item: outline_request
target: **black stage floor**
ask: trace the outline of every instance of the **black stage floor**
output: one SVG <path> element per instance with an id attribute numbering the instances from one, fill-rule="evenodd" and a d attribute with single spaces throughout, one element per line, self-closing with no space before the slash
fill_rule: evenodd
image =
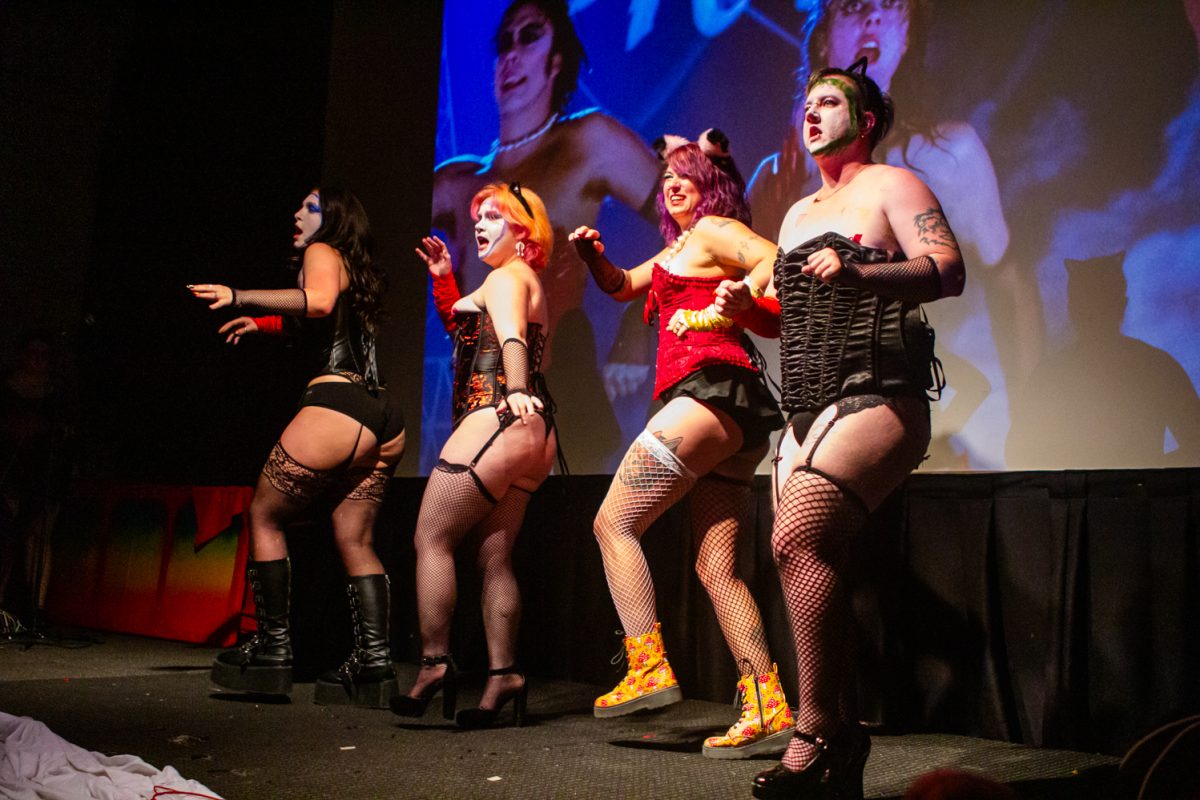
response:
<path id="1" fill-rule="evenodd" d="M 168 764 L 231 800 L 270 798 L 641 798 L 748 798 L 751 778 L 774 761 L 713 761 L 699 755 L 703 738 L 727 727 L 736 716 L 731 706 L 688 700 L 658 713 L 607 720 L 593 719 L 590 701 L 603 687 L 532 678 L 527 726 L 483 731 L 458 731 L 431 708 L 425 719 L 406 723 L 388 712 L 313 705 L 311 684 L 298 684 L 290 704 L 270 704 L 214 692 L 206 673 L 213 649 L 149 639 L 96 633 L 94 644 L 74 650 L 44 642 L 28 647 L 14 641 L 0 645 L 0 711 L 41 720 L 62 737 L 89 750 L 136 755 L 160 768 Z M 1022 798 L 1082 798 L 1101 800 L 1134 797 L 1116 781 L 1114 759 L 1100 755 L 1030 748 L 1001 742 L 944 735 L 877 736 L 866 772 L 866 797 L 897 798 L 919 773 L 950 766 L 974 770 L 1010 784 Z M 478 680 L 466 688 L 460 704 L 478 701 Z M 413 665 L 399 665 L 403 685 L 415 673 Z"/>

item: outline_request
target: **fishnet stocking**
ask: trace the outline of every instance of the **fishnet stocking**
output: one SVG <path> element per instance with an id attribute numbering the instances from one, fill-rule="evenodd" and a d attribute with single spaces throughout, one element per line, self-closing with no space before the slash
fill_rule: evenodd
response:
<path id="1" fill-rule="evenodd" d="M 516 642 L 521 613 L 521 599 L 511 560 L 513 546 L 521 528 L 530 494 L 512 486 L 479 526 L 480 541 L 476 560 L 482 576 L 482 609 L 491 669 L 511 666 L 516 663 Z"/>
<path id="2" fill-rule="evenodd" d="M 464 468 L 442 462 L 432 471 L 423 497 L 414 540 L 417 555 L 416 566 L 416 583 L 419 622 L 425 654 L 436 655 L 448 652 L 450 624 L 457 598 L 457 591 L 454 551 L 466 534 L 492 510 L 493 502 L 483 495 L 471 472 Z"/>
<path id="3" fill-rule="evenodd" d="M 600 547 L 609 588 L 626 636 L 638 636 L 651 632 L 657 619 L 653 582 L 639 541 L 646 529 L 668 508 L 685 495 L 695 482 L 695 477 L 664 444 L 648 432 L 643 432 L 633 443 L 620 465 L 595 521 L 594 531 Z"/>
<path id="4" fill-rule="evenodd" d="M 772 541 L 794 639 L 799 677 L 797 730 L 829 738 L 857 720 L 853 691 L 853 616 L 843 578 L 853 537 L 862 529 L 867 514 L 862 504 L 822 475 L 800 469 L 787 478 L 778 507 Z M 793 737 L 784 756 L 782 765 L 795 771 L 804 767 L 815 754 L 813 745 Z"/>
<path id="5" fill-rule="evenodd" d="M 745 674 L 761 675 L 770 671 L 771 663 L 760 613 L 753 597 L 738 572 L 737 545 L 739 532 L 750 518 L 751 490 L 749 486 L 707 477 L 700 479 L 690 497 L 693 534 L 697 553 L 695 569 L 710 598 L 723 633 L 738 668 Z"/>

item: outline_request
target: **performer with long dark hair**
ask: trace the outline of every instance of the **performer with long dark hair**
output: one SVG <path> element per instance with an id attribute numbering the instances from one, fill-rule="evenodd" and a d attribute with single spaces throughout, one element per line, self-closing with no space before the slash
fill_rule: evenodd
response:
<path id="1" fill-rule="evenodd" d="M 780 326 L 783 406 L 790 416 L 778 449 L 775 475 L 776 515 L 772 541 L 794 637 L 799 680 L 797 729 L 780 765 L 755 777 L 756 798 L 862 798 L 862 773 L 871 743 L 858 721 L 853 654 L 853 619 L 845 578 L 850 549 L 868 516 L 922 460 L 930 439 L 928 389 L 942 386 L 929 329 L 918 304 L 960 294 L 966 278 L 959 246 L 932 191 L 909 170 L 872 162 L 872 152 L 892 124 L 892 102 L 866 74 L 865 58 L 848 69 L 822 69 L 809 78 L 804 106 L 804 144 L 821 171 L 822 187 L 793 206 L 782 225 L 781 254 L 773 269 L 762 264 L 749 283 L 767 289 L 766 296 L 752 301 L 749 284 L 726 282 L 718 289 L 715 310 L 763 333 Z"/>
<path id="2" fill-rule="evenodd" d="M 430 477 L 422 502 L 415 537 L 417 556 L 416 584 L 422 645 L 421 669 L 408 695 L 394 698 L 391 709 L 401 716 L 421 716 L 435 693 L 443 691 L 443 715 L 470 729 L 491 725 L 504 705 L 513 700 L 514 724 L 523 724 L 526 696 L 526 681 L 517 663 L 516 643 L 521 607 L 519 590 L 510 557 L 531 495 L 549 474 L 558 449 L 551 402 L 540 369 L 548 317 L 547 298 L 538 274 L 549 263 L 554 237 L 543 203 L 536 193 L 517 184 L 496 183 L 482 188 L 470 202 L 478 255 L 492 270 L 478 289 L 459 298 L 447 244 L 435 237 L 426 237 L 417 252 L 430 268 L 439 313 L 456 340 L 453 410 L 454 428 Z M 455 550 L 474 532 L 471 542 L 483 580 L 482 610 L 488 650 L 489 676 L 480 706 L 455 713 L 455 665 L 450 654 L 450 626 L 457 597 Z"/>
<path id="3" fill-rule="evenodd" d="M 644 263 L 625 272 L 609 262 L 597 231 L 583 226 L 571 235 L 600 288 L 620 302 L 648 294 L 647 312 L 658 314 L 659 337 L 655 397 L 665 402 L 626 453 L 594 523 L 609 586 L 626 635 L 628 673 L 618 686 L 595 701 L 594 715 L 606 718 L 676 702 L 683 697 L 666 656 L 656 610 L 654 588 L 640 538 L 653 521 L 692 489 L 691 512 L 698 574 L 713 603 L 721 627 L 742 677 L 737 686 L 744 700 L 742 718 L 724 735 L 707 739 L 702 753 L 715 758 L 742 758 L 783 749 L 793 721 L 769 653 L 760 612 L 737 569 L 736 538 L 748 526 L 753 472 L 767 451 L 770 432 L 782 426 L 778 407 L 751 358 L 741 327 L 700 312 L 711 302 L 715 288 L 726 278 L 741 279 L 749 269 L 772 262 L 777 248 L 750 230 L 744 187 L 729 156 L 727 138 L 711 130 L 697 143 L 683 143 L 666 152 L 666 169 L 657 201 L 666 248 Z"/>
<path id="4" fill-rule="evenodd" d="M 300 407 L 271 452 L 261 474 L 250 509 L 251 557 L 246 573 L 256 606 L 257 633 L 240 647 L 220 654 L 213 664 L 212 681 L 225 688 L 280 694 L 291 692 L 292 652 L 289 629 L 290 571 L 284 528 L 322 494 L 337 499 L 332 515 L 334 537 L 346 571 L 355 636 L 354 648 L 346 663 L 317 680 L 315 701 L 385 708 L 397 689 L 389 645 L 390 583 L 372 545 L 373 529 L 388 480 L 404 449 L 404 424 L 398 404 L 381 382 L 374 346 L 381 322 L 385 273 L 372 259 L 373 243 L 366 213 L 354 194 L 326 186 L 309 194 L 295 215 L 294 247 L 303 252 L 297 288 L 247 291 L 213 283 L 187 287 L 214 310 L 226 307 L 256 309 L 264 316 L 239 316 L 219 328 L 231 345 L 248 335 L 295 333 L 313 356 L 315 375 L 302 396 Z"/>

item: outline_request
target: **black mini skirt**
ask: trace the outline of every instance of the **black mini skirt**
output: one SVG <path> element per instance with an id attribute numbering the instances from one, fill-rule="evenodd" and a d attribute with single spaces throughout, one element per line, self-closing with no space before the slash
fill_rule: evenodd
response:
<path id="1" fill-rule="evenodd" d="M 783 427 L 784 421 L 778 403 L 765 384 L 761 374 L 736 365 L 718 364 L 701 367 L 664 391 L 661 396 L 664 404 L 680 396 L 687 396 L 720 410 L 732 418 L 744 434 L 742 451 L 752 450 L 767 442 L 771 433 Z"/>

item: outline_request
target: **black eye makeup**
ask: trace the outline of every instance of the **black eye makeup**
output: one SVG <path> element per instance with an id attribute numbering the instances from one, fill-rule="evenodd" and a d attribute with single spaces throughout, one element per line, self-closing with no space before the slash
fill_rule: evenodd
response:
<path id="1" fill-rule="evenodd" d="M 498 33 L 496 41 L 497 50 L 500 55 L 508 53 L 517 45 L 523 48 L 534 44 L 544 36 L 546 27 L 546 22 L 527 23 L 514 33 L 509 30 L 503 30 Z"/>

